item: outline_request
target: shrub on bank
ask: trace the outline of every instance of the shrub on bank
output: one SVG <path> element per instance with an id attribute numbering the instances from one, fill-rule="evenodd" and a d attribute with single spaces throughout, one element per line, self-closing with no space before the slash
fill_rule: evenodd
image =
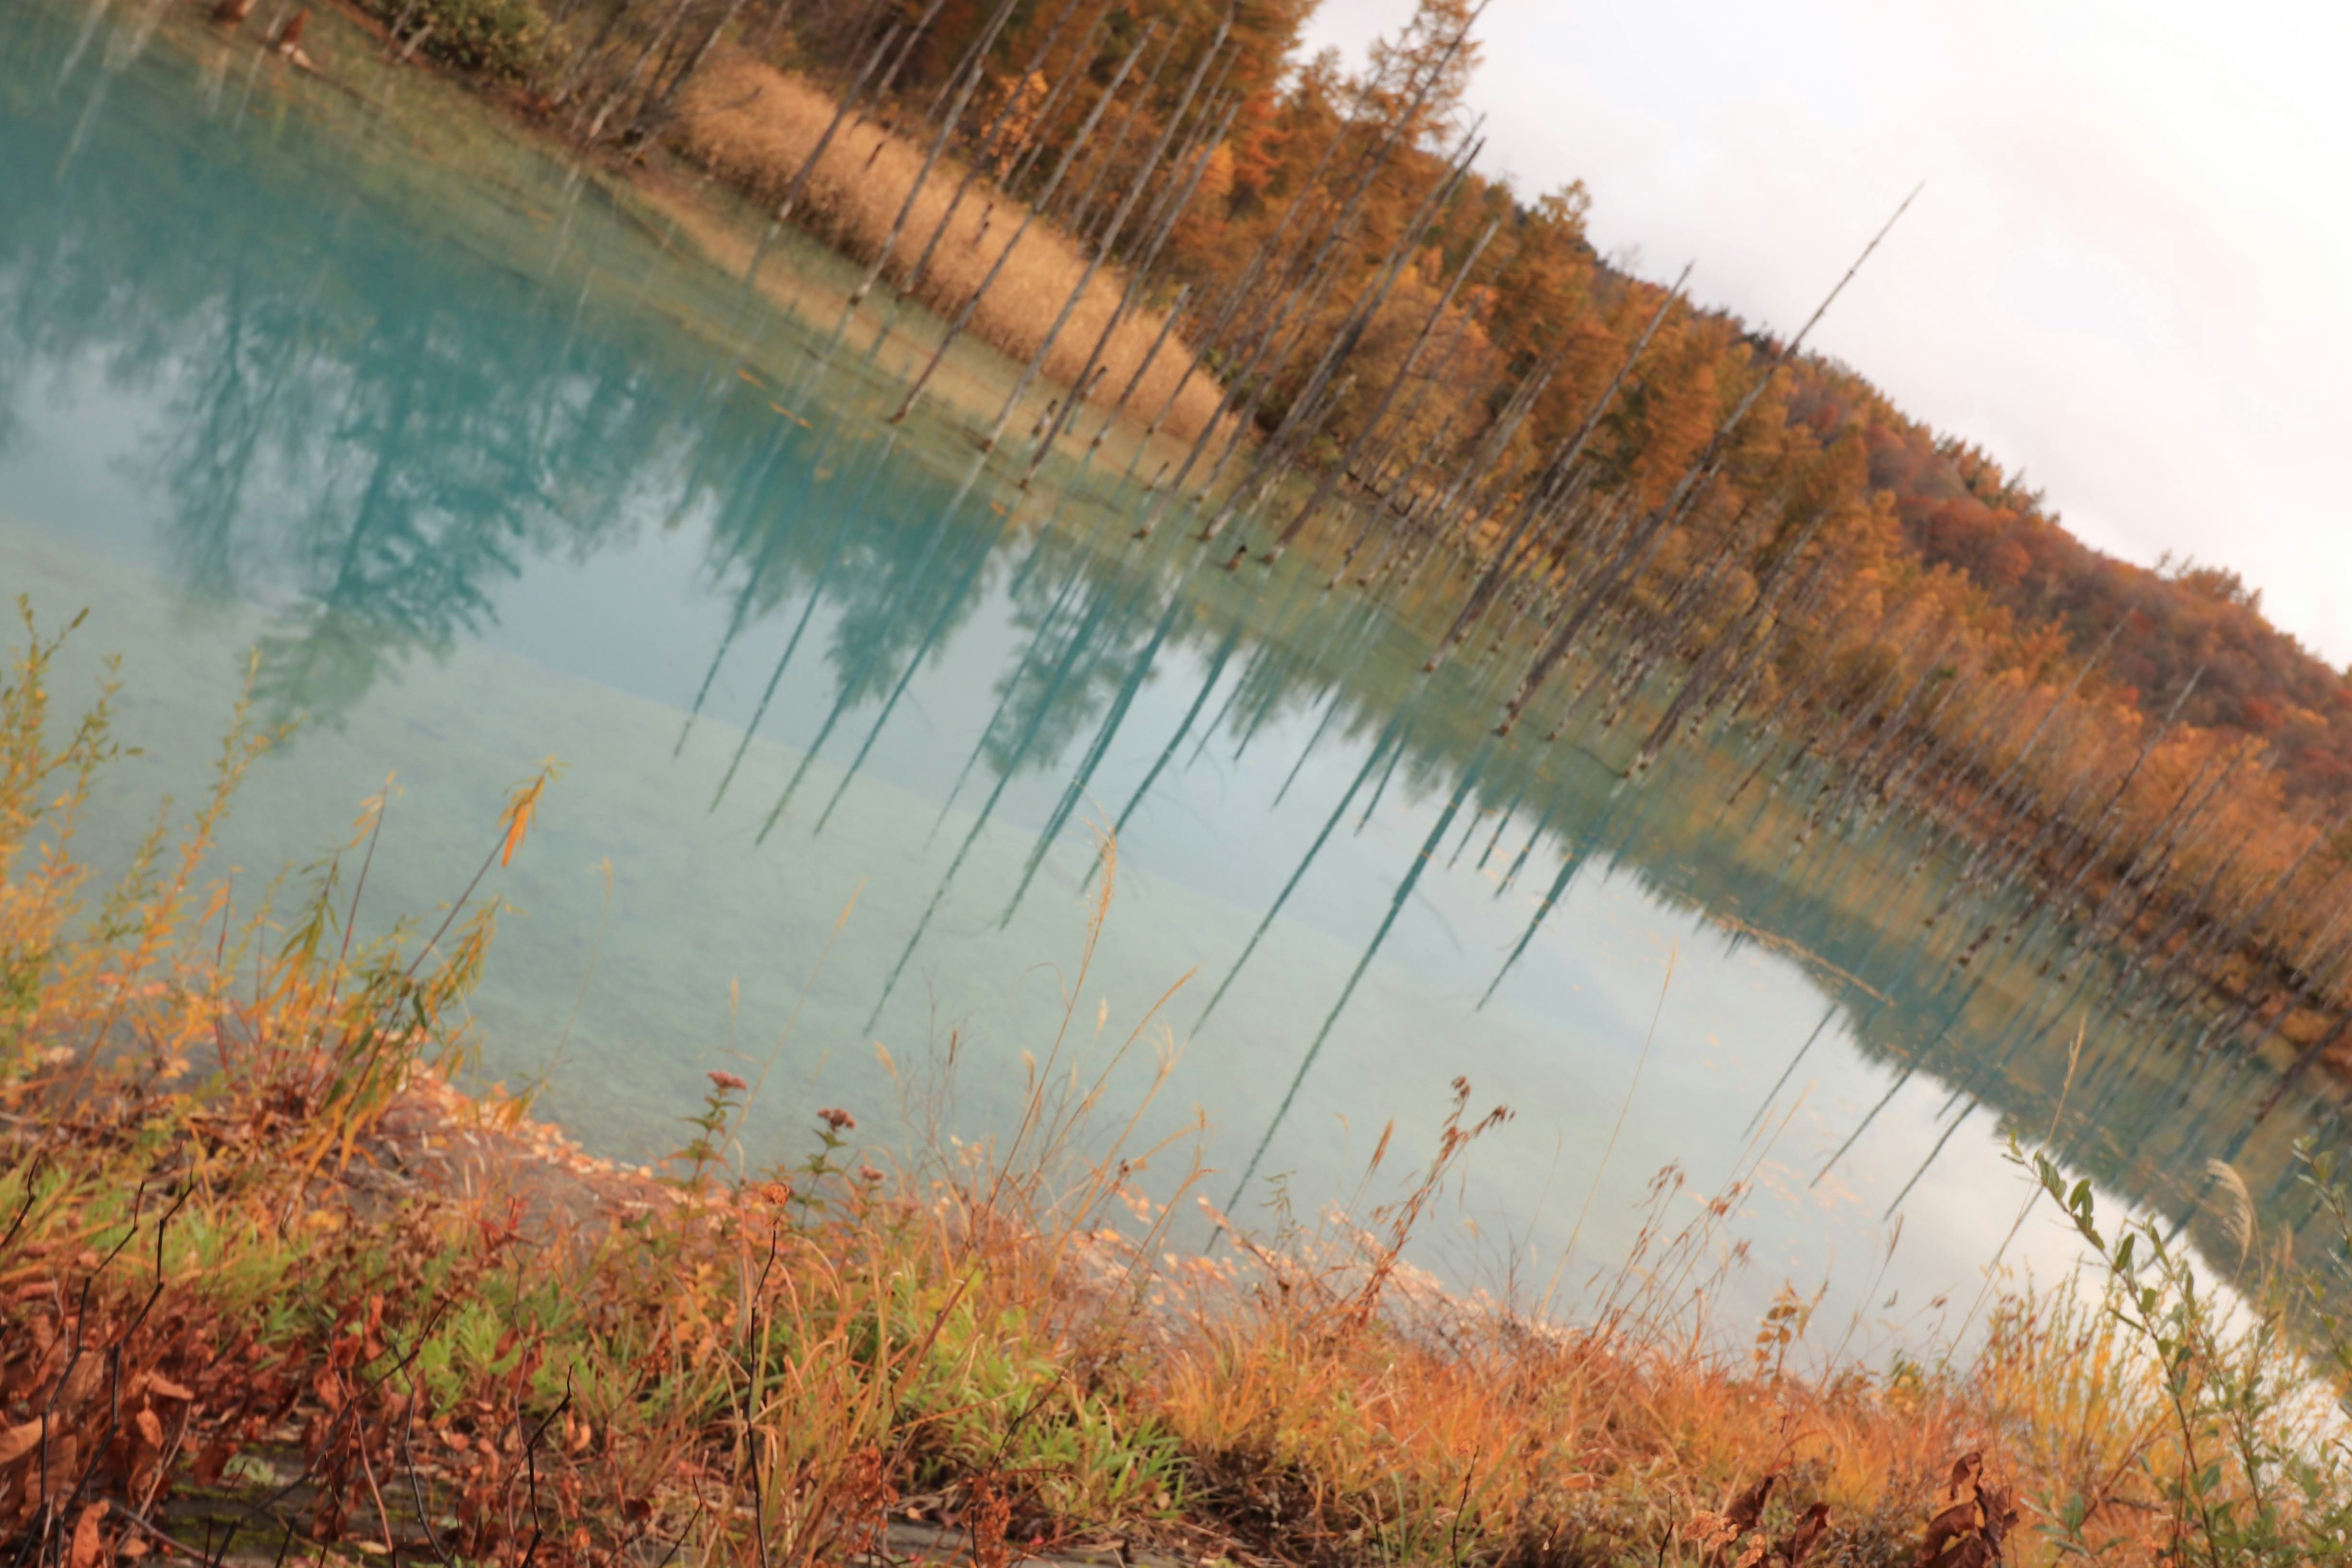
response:
<path id="1" fill-rule="evenodd" d="M 394 28 L 395 44 L 405 47 L 413 43 L 417 51 L 450 67 L 510 85 L 521 85 L 531 77 L 547 25 L 533 0 L 365 0 L 372 11 Z"/>

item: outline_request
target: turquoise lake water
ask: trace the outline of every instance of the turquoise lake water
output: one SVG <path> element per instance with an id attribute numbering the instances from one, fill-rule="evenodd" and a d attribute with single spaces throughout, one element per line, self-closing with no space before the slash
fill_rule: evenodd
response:
<path id="1" fill-rule="evenodd" d="M 52 625 L 86 607 L 61 698 L 123 658 L 123 735 L 144 749 L 107 783 L 98 845 L 119 856 L 163 795 L 196 792 L 253 656 L 260 710 L 301 725 L 242 794 L 222 849 L 245 897 L 344 837 L 362 799 L 396 777 L 369 910 L 430 910 L 472 875 L 509 787 L 553 755 L 567 771 L 499 891 L 515 905 L 474 1008 L 490 1077 L 547 1082 L 546 1108 L 594 1148 L 635 1160 L 676 1147 L 709 1068 L 770 1073 L 745 1140 L 753 1164 L 797 1155 L 814 1107 L 846 1105 L 880 1141 L 953 1048 L 952 1130 L 970 1140 L 1002 1131 L 1022 1092 L 1024 1053 L 1094 1069 L 1139 1030 L 1108 1099 L 1128 1106 L 1172 1057 L 1140 1136 L 1178 1137 L 1202 1118 L 1203 1193 L 1250 1224 L 1352 1194 L 1386 1123 L 1402 1156 L 1425 1159 L 1457 1076 L 1517 1119 L 1482 1143 L 1419 1256 L 1460 1284 L 1543 1283 L 1584 1217 L 1566 1289 L 1626 1256 L 1658 1172 L 1682 1170 L 1673 1224 L 1733 1181 L 1749 1189 L 1691 1282 L 1725 1265 L 1717 1311 L 1736 1327 L 1792 1281 L 1865 1347 L 1953 1330 L 1992 1260 L 2053 1276 L 2074 1250 L 2046 1217 L 2004 1244 L 2025 1193 L 2007 1137 L 2054 1142 L 2114 1198 L 2191 1220 L 2214 1157 L 2280 1200 L 2295 1137 L 2339 1138 L 2333 1108 L 2297 1095 L 2257 1126 L 2274 1068 L 2197 1045 L 2204 1021 L 2140 1005 L 2095 963 L 2053 978 L 2001 954 L 1958 965 L 1957 939 L 2010 909 L 1927 925 L 1949 858 L 1898 820 L 1792 846 L 1801 800 L 1746 738 L 1675 755 L 1636 788 L 1610 764 L 1627 736 L 1488 738 L 1502 658 L 1423 674 L 1424 617 L 1330 590 L 1311 554 L 1229 576 L 1173 525 L 1132 540 L 1139 498 L 1118 445 L 1025 490 L 950 416 L 886 425 L 895 372 L 740 289 L 660 220 L 555 157 L 467 130 L 462 104 L 301 79 L 145 1 L 21 0 L 0 16 L 0 588 Z M 1116 829 L 1116 891 L 1083 972 L 1099 846 Z M 839 264 L 796 246 L 772 262 L 837 301 Z M 972 350 L 961 374 L 983 387 L 1003 369 Z"/>

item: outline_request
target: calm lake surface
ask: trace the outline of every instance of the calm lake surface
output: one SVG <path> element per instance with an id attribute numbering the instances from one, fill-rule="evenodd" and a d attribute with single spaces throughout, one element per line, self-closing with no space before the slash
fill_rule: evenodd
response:
<path id="1" fill-rule="evenodd" d="M 1616 783 L 1624 735 L 1490 741 L 1498 659 L 1418 673 L 1433 628 L 1339 592 L 1309 556 L 1229 576 L 1172 522 L 1139 544 L 1126 447 L 1021 489 L 952 423 L 883 424 L 903 342 L 869 365 L 859 332 L 828 353 L 842 266 L 799 245 L 768 261 L 823 304 L 814 326 L 744 294 L 660 218 L 487 125 L 423 75 L 389 76 L 331 26 L 320 58 L 355 90 L 299 79 L 148 1 L 16 0 L 0 14 L 0 585 L 53 626 L 82 608 L 61 706 L 122 657 L 122 734 L 145 749 L 107 784 L 95 848 L 119 858 L 164 795 L 195 796 L 248 668 L 263 716 L 303 722 L 242 793 L 221 855 L 245 898 L 345 838 L 362 801 L 397 774 L 369 911 L 427 911 L 462 889 L 490 841 L 506 791 L 551 754 L 568 768 L 500 890 L 513 904 L 475 1008 L 490 1077 L 548 1082 L 546 1106 L 594 1149 L 639 1160 L 676 1148 L 710 1068 L 771 1072 L 746 1138 L 753 1163 L 798 1156 L 814 1107 L 844 1104 L 884 1141 L 953 1043 L 952 1129 L 970 1141 L 1001 1131 L 1022 1092 L 1024 1052 L 1096 1071 L 1140 1027 L 1109 1099 L 1132 1105 L 1165 1048 L 1176 1065 L 1141 1121 L 1147 1142 L 1207 1119 L 1205 1194 L 1250 1222 L 1351 1194 L 1387 1122 L 1400 1142 L 1371 1197 L 1430 1151 L 1457 1075 L 1517 1117 L 1483 1143 L 1420 1256 L 1456 1282 L 1544 1284 L 1584 1215 L 1564 1289 L 1625 1256 L 1661 1169 L 1686 1174 L 1664 1212 L 1677 1227 L 1730 1182 L 1753 1184 L 1717 1246 L 1745 1247 L 1719 1298 L 1736 1329 L 1783 1285 L 1830 1282 L 1833 1331 L 1863 1312 L 1852 1348 L 1926 1340 L 1960 1325 L 1992 1260 L 2052 1278 L 2074 1252 L 2045 1210 L 2007 1243 L 2027 1188 L 2004 1149 L 2047 1137 L 2111 1196 L 2196 1223 L 2209 1159 L 2231 1158 L 2290 1225 L 2291 1144 L 2339 1138 L 2333 1109 L 2296 1093 L 2256 1127 L 2274 1068 L 2197 1045 L 2207 1021 L 2136 1006 L 2096 964 L 2045 979 L 1997 949 L 1966 968 L 1951 953 L 2000 909 L 1927 924 L 1951 858 L 1899 821 L 1792 848 L 1800 809 L 1752 738 L 1674 756 L 1637 788 Z M 1099 836 L 1117 826 L 1116 896 L 1083 973 Z M 957 374 L 984 391 L 1003 369 L 974 350 Z"/>

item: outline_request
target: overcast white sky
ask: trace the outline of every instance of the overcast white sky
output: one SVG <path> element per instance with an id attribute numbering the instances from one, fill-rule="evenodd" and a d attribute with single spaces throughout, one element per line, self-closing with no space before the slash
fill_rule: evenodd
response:
<path id="1" fill-rule="evenodd" d="M 2352 653 L 2352 6 L 2061 0 L 1493 0 L 1477 32 L 1486 47 L 1470 103 L 1487 116 L 1487 166 L 1531 195 L 1580 177 L 1591 192 L 1594 244 L 1655 279 L 1695 258 L 1694 292 L 1757 321 L 1793 331 L 1911 185 L 1926 181 L 1921 198 L 1811 341 L 1868 375 L 1913 415 L 1980 443 L 2047 494 L 2072 530 L 2099 548 L 2144 563 L 2168 550 L 2231 567 L 2262 590 L 2270 616 L 2339 667 Z M 1414 0 L 1324 0 L 1307 40 L 1360 59 L 1365 43 L 1410 16 Z"/>

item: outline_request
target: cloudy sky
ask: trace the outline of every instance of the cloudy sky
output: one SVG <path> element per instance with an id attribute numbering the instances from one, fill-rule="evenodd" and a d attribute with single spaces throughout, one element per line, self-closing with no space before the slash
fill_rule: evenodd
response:
<path id="1" fill-rule="evenodd" d="M 2255 1 L 2223 8 L 2153 0 L 2129 5 L 2057 0 L 1782 0 L 1769 6 L 1719 0 L 1493 0 L 1478 31 L 1486 47 L 1471 105 L 1487 116 L 1487 165 L 1529 195 L 1580 177 L 1594 198 L 1589 229 L 1599 248 L 1655 279 L 1694 258 L 1699 298 L 1792 331 L 1907 190 L 1925 180 L 1922 196 L 1811 342 L 1865 373 L 1912 414 L 1982 444 L 2047 494 L 2071 529 L 2099 548 L 2144 563 L 2167 551 L 2231 567 L 2262 590 L 2271 616 L 2338 666 L 2352 656 L 2352 8 Z M 1349 55 L 1410 15 L 1413 0 L 1324 0 L 1308 40 Z"/>

